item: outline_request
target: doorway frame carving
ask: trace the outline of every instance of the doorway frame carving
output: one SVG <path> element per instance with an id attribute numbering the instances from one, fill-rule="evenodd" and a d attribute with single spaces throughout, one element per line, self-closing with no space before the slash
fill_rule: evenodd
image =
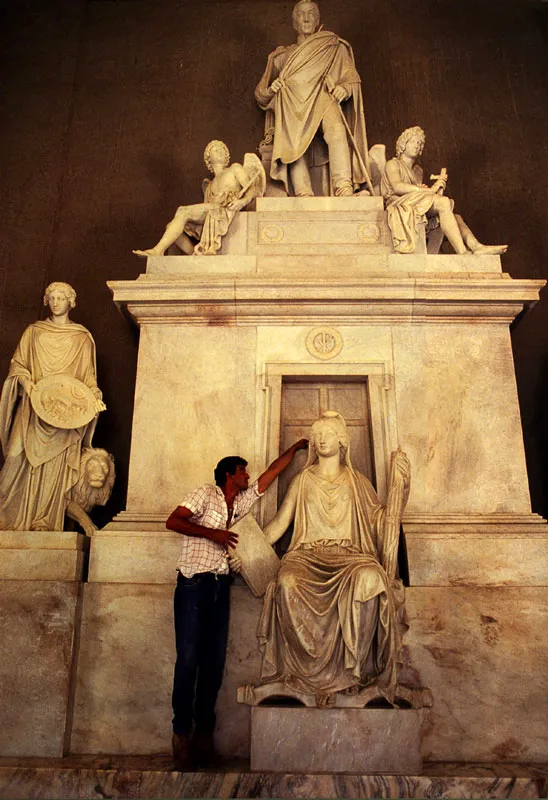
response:
<path id="1" fill-rule="evenodd" d="M 366 384 L 371 418 L 371 432 L 374 463 L 378 495 L 382 504 L 386 501 L 391 452 L 398 447 L 397 415 L 394 376 L 387 361 L 371 361 L 358 363 L 340 362 L 335 363 L 285 362 L 266 362 L 262 376 L 263 408 L 263 434 L 261 462 L 268 465 L 279 455 L 282 385 L 284 378 L 322 378 L 340 380 L 359 378 L 368 379 Z M 265 495 L 260 509 L 260 522 L 264 525 L 272 519 L 277 510 L 277 479 Z"/>

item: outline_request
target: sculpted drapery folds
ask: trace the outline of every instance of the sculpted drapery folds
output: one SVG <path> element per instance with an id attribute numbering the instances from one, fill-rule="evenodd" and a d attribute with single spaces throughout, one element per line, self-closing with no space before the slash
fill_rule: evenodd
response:
<path id="1" fill-rule="evenodd" d="M 79 428 L 63 429 L 49 424 L 40 418 L 33 409 L 30 396 L 37 382 L 48 375 L 61 374 L 76 378 L 91 389 L 96 398 L 96 413 L 104 409 L 96 379 L 95 344 L 87 328 L 68 320 L 68 310 L 75 305 L 76 294 L 68 284 L 54 282 L 46 290 L 44 303 L 49 305 L 52 315 L 50 319 L 33 323 L 25 330 L 14 354 L 0 400 L 0 435 L 5 461 L 0 477 L 0 528 L 14 530 L 63 530 L 65 511 L 71 490 L 78 478 L 82 444 L 90 446 L 97 418 Z"/>
<path id="2" fill-rule="evenodd" d="M 205 202 L 178 207 L 173 219 L 169 222 L 163 235 L 154 247 L 144 250 L 132 250 L 138 256 L 162 256 L 170 245 L 176 244 L 182 252 L 188 255 L 216 255 L 221 248 L 223 238 L 226 234 L 236 214 L 247 206 L 256 198 L 264 194 L 266 179 L 264 168 L 256 155 L 252 153 L 245 153 L 243 166 L 236 162 L 230 165 L 230 154 L 226 145 L 221 140 L 211 140 L 204 150 L 204 160 L 207 167 L 213 174 L 213 179 L 204 179 L 202 186 Z"/>
<path id="3" fill-rule="evenodd" d="M 420 127 L 414 126 L 403 131 L 396 143 L 396 157 L 387 161 L 381 180 L 381 193 L 384 198 L 395 251 L 404 254 L 414 252 L 417 245 L 417 225 L 429 223 L 437 223 L 457 254 L 464 254 L 470 252 L 476 255 L 501 255 L 507 251 L 508 245 L 485 245 L 478 240 L 460 215 L 454 213 L 454 201 L 443 194 L 446 187 L 448 178 L 446 168 L 442 169 L 439 176 L 430 176 L 435 182 L 430 186 L 423 184 L 423 171 L 416 159 L 421 155 L 425 144 L 425 133 Z"/>
<path id="4" fill-rule="evenodd" d="M 346 428 L 343 418 L 334 412 L 327 412 L 312 428 L 309 464 L 294 480 L 277 515 L 264 531 L 271 543 L 279 538 L 293 519 L 294 531 L 289 550 L 283 558 L 277 581 L 271 583 L 266 595 L 258 632 L 262 654 L 261 683 L 280 682 L 297 691 L 317 695 L 327 695 L 346 690 L 356 691 L 374 683 L 388 700 L 393 700 L 401 661 L 402 643 L 398 611 L 403 607 L 404 589 L 395 575 L 400 518 L 409 492 L 409 461 L 400 450 L 393 454 L 390 486 L 387 506 L 381 506 L 371 483 L 351 467 Z"/>
<path id="5" fill-rule="evenodd" d="M 256 88 L 255 97 L 260 107 L 267 112 L 265 129 L 274 131 L 271 178 L 282 182 L 289 194 L 289 176 L 296 195 L 313 194 L 305 163 L 300 161 L 307 153 L 310 165 L 330 164 L 331 178 L 335 194 L 352 194 L 355 188 L 368 181 L 364 168 L 367 163 L 367 144 L 360 79 L 356 70 L 351 46 L 332 32 L 324 30 L 315 31 L 319 22 L 319 12 L 316 4 L 301 0 L 294 9 L 294 25 L 298 33 L 297 44 L 279 47 L 269 55 L 265 71 Z M 354 142 L 350 149 L 341 112 L 345 117 Z M 309 21 L 308 14 L 313 15 L 313 22 Z"/>

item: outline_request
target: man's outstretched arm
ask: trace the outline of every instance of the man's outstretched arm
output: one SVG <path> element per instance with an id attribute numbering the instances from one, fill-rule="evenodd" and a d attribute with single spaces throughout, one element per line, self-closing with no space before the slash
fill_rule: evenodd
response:
<path id="1" fill-rule="evenodd" d="M 264 473 L 262 473 L 258 480 L 258 490 L 261 495 L 279 475 L 292 461 L 297 451 L 307 449 L 308 445 L 308 440 L 303 438 L 292 445 L 281 455 L 271 463 Z"/>
<path id="2" fill-rule="evenodd" d="M 226 549 L 235 547 L 238 541 L 238 534 L 224 529 L 213 529 L 191 522 L 190 519 L 193 515 L 192 511 L 184 506 L 178 506 L 171 514 L 166 523 L 166 528 L 180 534 L 198 537 L 206 538 L 220 545 Z"/>

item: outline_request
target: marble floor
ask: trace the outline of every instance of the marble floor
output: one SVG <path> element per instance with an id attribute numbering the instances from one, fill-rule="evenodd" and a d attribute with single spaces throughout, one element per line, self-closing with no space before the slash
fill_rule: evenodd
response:
<path id="1" fill-rule="evenodd" d="M 425 763 L 422 775 L 397 776 L 384 775 L 251 773 L 246 762 L 219 765 L 215 770 L 208 769 L 190 773 L 173 772 L 171 757 L 166 755 L 142 756 L 104 756 L 71 756 L 61 759 L 28 758 L 24 759 L 0 758 L 0 800 L 81 800 L 89 798 L 104 800 L 132 799 L 139 800 L 169 800 L 176 798 L 422 798 L 548 798 L 548 765 L 507 763 L 489 765 L 440 762 Z"/>

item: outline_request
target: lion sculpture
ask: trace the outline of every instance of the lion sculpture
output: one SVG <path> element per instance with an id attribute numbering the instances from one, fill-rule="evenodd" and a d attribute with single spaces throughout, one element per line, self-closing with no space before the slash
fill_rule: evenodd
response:
<path id="1" fill-rule="evenodd" d="M 82 450 L 79 476 L 76 484 L 72 487 L 68 504 L 65 512 L 68 517 L 76 521 L 83 529 L 86 534 L 90 536 L 98 529 L 87 514 L 96 505 L 105 505 L 110 497 L 115 479 L 115 470 L 114 459 L 106 450 L 99 448 L 86 448 Z"/>

